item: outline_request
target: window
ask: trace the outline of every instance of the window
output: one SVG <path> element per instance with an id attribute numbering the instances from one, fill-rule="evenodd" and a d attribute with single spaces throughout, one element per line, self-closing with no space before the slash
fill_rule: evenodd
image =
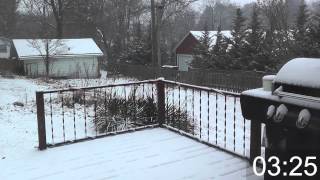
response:
<path id="1" fill-rule="evenodd" d="M 0 45 L 0 53 L 7 53 L 7 46 L 5 45 Z"/>

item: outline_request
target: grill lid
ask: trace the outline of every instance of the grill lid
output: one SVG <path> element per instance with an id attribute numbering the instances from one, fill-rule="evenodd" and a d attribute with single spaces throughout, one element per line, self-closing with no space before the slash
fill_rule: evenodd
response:
<path id="1" fill-rule="evenodd" d="M 274 81 L 275 84 L 281 84 L 293 86 L 309 88 L 316 89 L 320 89 L 320 59 L 318 58 L 297 58 L 290 61 L 282 67 L 280 71 L 278 73 Z"/>

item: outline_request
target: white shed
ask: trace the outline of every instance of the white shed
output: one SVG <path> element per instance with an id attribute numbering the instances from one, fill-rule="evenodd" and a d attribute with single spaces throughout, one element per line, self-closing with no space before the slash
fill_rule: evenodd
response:
<path id="1" fill-rule="evenodd" d="M 11 40 L 6 38 L 0 37 L 0 59 L 8 59 L 10 58 L 11 44 Z"/>
<path id="2" fill-rule="evenodd" d="M 87 38 L 89 39 L 14 39 L 13 42 L 19 60 L 23 61 L 25 74 L 28 76 L 35 77 L 45 76 L 47 73 L 47 68 L 50 77 L 57 78 L 94 78 L 99 76 L 99 62 L 98 57 L 103 56 L 102 52 L 93 39 Z"/>

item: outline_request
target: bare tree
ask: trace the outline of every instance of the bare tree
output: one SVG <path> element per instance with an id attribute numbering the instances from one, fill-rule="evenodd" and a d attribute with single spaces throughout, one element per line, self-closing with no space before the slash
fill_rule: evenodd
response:
<path id="1" fill-rule="evenodd" d="M 36 50 L 39 54 L 40 58 L 44 61 L 45 69 L 46 79 L 48 79 L 50 75 L 50 71 L 52 71 L 53 67 L 52 67 L 51 63 L 54 57 L 59 54 L 65 54 L 67 50 L 67 48 L 64 43 L 63 40 L 59 39 L 31 39 L 33 40 L 28 40 L 29 45 Z"/>
<path id="2" fill-rule="evenodd" d="M 273 31 L 278 30 L 288 29 L 288 10 L 286 0 L 258 0 L 258 3 L 265 15 L 268 20 L 269 25 L 270 29 L 271 32 L 275 32 Z"/>
<path id="3" fill-rule="evenodd" d="M 43 26 L 47 26 L 48 28 L 53 29 L 55 30 L 56 38 L 62 38 L 64 34 L 64 28 L 65 14 L 67 9 L 71 7 L 72 0 L 21 0 L 23 1 L 23 5 L 26 10 L 28 13 L 33 15 L 38 18 L 38 22 Z M 53 24 L 51 20 L 53 16 L 54 23 Z"/>
<path id="4" fill-rule="evenodd" d="M 14 34 L 15 30 L 16 20 L 18 4 L 19 4 L 19 0 L 0 0 L 0 36 L 7 36 L 9 37 Z"/>
<path id="5" fill-rule="evenodd" d="M 173 17 L 184 11 L 190 4 L 195 2 L 198 0 L 161 0 L 157 1 L 151 0 L 151 11 L 155 13 L 155 17 L 156 18 L 152 19 L 153 29 L 152 38 L 154 50 L 153 51 L 153 57 L 154 65 L 156 60 L 158 65 L 159 66 L 163 65 L 162 64 L 160 48 L 161 36 L 161 32 L 163 24 L 168 20 Z"/>

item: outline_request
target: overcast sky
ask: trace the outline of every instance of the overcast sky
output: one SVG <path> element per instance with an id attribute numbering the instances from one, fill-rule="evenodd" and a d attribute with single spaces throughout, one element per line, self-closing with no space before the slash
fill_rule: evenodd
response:
<path id="1" fill-rule="evenodd" d="M 252 2 L 256 2 L 256 0 L 229 0 L 230 2 L 238 5 L 242 5 Z M 194 6 L 197 7 L 202 7 L 200 6 L 208 0 L 198 0 L 195 4 L 194 2 Z"/>
<path id="2" fill-rule="evenodd" d="M 227 0 L 225 1 L 230 1 L 230 2 L 235 4 L 241 6 L 248 3 L 255 2 L 258 0 Z M 201 7 L 199 8 L 204 7 L 201 5 L 207 1 L 208 0 L 199 0 L 195 3 L 194 4 L 194 8 L 198 8 Z M 320 0 L 307 0 L 305 1 L 309 3 L 311 2 L 320 1 Z"/>

